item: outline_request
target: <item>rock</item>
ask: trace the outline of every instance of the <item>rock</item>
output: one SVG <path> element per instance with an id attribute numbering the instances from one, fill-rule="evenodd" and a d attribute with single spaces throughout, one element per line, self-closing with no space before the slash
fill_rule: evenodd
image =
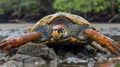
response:
<path id="1" fill-rule="evenodd" d="M 28 55 L 34 57 L 41 57 L 47 60 L 49 60 L 57 58 L 57 56 L 54 51 L 55 50 L 53 50 L 49 48 L 45 45 L 41 43 L 40 44 L 32 43 L 28 43 L 22 46 L 18 49 L 17 54 L 21 54 Z"/>
<path id="2" fill-rule="evenodd" d="M 5 61 L 3 58 L 0 58 L 0 65 L 6 62 Z"/>
<path id="3" fill-rule="evenodd" d="M 16 54 L 16 55 L 12 57 L 9 61 L 1 65 L 0 67 L 34 67 L 41 66 L 47 63 L 46 62 L 45 60 L 44 60 L 40 57 L 33 57 L 26 55 L 20 54 Z"/>
<path id="4" fill-rule="evenodd" d="M 47 67 L 46 63 L 50 65 L 50 66 L 57 65 L 57 56 L 52 49 L 48 48 L 46 45 L 42 44 L 30 43 L 28 43 L 18 48 L 18 50 L 15 55 L 14 54 L 11 58 L 9 55 L 6 57 L 3 55 L 4 56 L 0 55 L 2 56 L 0 62 L 1 66 L 0 64 L 0 67 L 40 67 L 41 66 L 42 67 L 43 65 Z"/>

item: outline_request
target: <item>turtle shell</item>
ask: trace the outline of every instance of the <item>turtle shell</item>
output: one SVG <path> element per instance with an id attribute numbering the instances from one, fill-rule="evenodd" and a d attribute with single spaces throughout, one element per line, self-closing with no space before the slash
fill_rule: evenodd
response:
<path id="1" fill-rule="evenodd" d="M 68 19 L 69 20 L 74 24 L 86 25 L 90 27 L 92 29 L 96 30 L 96 28 L 86 20 L 80 16 L 73 14 L 63 12 L 59 12 L 54 14 L 48 15 L 46 16 L 41 19 L 35 24 L 26 31 L 29 32 L 33 32 L 37 27 L 50 25 L 55 19 L 60 18 Z"/>
<path id="2" fill-rule="evenodd" d="M 79 33 L 80 35 L 80 32 L 87 28 L 90 28 L 97 31 L 95 27 L 86 20 L 80 16 L 68 13 L 63 12 L 59 12 L 59 13 L 52 14 L 44 17 L 41 19 L 34 25 L 27 30 L 27 32 L 30 32 L 37 31 L 41 33 L 42 33 L 42 35 L 45 39 L 42 40 L 46 40 L 51 37 L 51 27 L 56 24 L 64 24 L 66 27 L 68 32 L 69 31 L 68 35 L 69 34 L 70 35 L 65 36 L 65 38 L 71 36 L 76 37 L 77 39 L 78 35 Z"/>

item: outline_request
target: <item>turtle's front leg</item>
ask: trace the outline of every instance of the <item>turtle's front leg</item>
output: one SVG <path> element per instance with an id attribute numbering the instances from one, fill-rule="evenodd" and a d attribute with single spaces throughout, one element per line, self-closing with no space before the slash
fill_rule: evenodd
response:
<path id="1" fill-rule="evenodd" d="M 120 44 L 109 38 L 105 36 L 94 30 L 90 29 L 86 29 L 85 31 L 84 29 L 83 35 L 86 37 L 91 39 L 95 41 L 102 46 L 103 46 L 112 52 L 113 54 L 120 55 Z"/>
<path id="2" fill-rule="evenodd" d="M 106 52 L 110 52 L 108 50 L 104 48 L 96 42 L 94 41 L 90 42 L 89 44 L 97 50 L 101 52 L 108 53 Z"/>
<path id="3" fill-rule="evenodd" d="M 31 32 L 33 33 L 26 34 L 23 36 L 18 37 L 14 38 L 10 38 L 2 40 L 0 43 L 0 48 L 2 48 L 4 50 L 9 50 L 9 49 L 18 47 L 25 44 L 25 43 L 36 40 L 41 37 L 41 34 L 38 32 Z"/>

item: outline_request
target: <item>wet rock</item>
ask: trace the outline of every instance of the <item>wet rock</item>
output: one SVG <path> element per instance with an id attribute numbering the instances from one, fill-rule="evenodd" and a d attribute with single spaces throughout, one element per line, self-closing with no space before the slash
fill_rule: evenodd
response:
<path id="1" fill-rule="evenodd" d="M 64 55 L 65 58 L 72 57 L 76 57 L 76 55 L 70 52 L 65 53 L 65 57 Z"/>
<path id="2" fill-rule="evenodd" d="M 79 58 L 85 59 L 89 57 L 81 53 L 78 53 L 77 56 Z"/>
<path id="3" fill-rule="evenodd" d="M 40 44 L 32 43 L 28 43 L 22 46 L 18 49 L 17 54 L 22 54 L 31 56 L 36 57 L 41 57 L 47 60 L 49 60 L 57 58 L 57 56 L 54 51 L 55 50 L 53 50 L 49 48 L 45 45 L 41 43 Z"/>
<path id="4" fill-rule="evenodd" d="M 81 59 L 77 57 L 69 57 L 65 59 L 61 59 L 57 62 L 60 64 L 66 63 L 67 64 L 76 64 L 83 63 L 87 63 L 89 61 L 87 60 Z"/>
<path id="5" fill-rule="evenodd" d="M 44 65 L 49 62 L 50 65 L 53 64 L 55 65 L 57 62 L 53 60 L 56 60 L 57 58 L 57 56 L 52 49 L 48 48 L 46 45 L 42 44 L 30 43 L 28 43 L 24 45 L 20 47 L 19 47 L 15 55 L 12 56 L 12 57 L 8 55 L 8 56 L 3 55 L 3 57 L 1 54 L 0 67 L 38 67 L 39 65 L 39 67 L 43 65 Z"/>
<path id="6" fill-rule="evenodd" d="M 42 62 L 43 64 L 43 61 L 45 65 L 45 60 L 44 60 L 40 57 L 34 57 L 27 55 L 21 54 L 17 54 L 13 56 L 10 60 L 14 60 L 15 61 L 25 63 L 29 63 Z"/>
<path id="7" fill-rule="evenodd" d="M 46 64 L 46 61 L 44 60 L 40 57 L 32 57 L 27 55 L 17 54 L 16 55 L 12 57 L 9 61 L 1 65 L 0 67 L 32 67 L 43 66 L 41 65 Z"/>
<path id="8" fill-rule="evenodd" d="M 3 58 L 0 58 L 0 65 L 6 62 L 5 61 Z"/>

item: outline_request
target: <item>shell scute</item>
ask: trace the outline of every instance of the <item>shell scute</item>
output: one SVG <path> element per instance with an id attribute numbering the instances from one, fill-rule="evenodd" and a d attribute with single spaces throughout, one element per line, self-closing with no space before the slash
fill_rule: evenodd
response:
<path id="1" fill-rule="evenodd" d="M 52 22 L 53 21 L 57 18 L 64 18 L 69 20 L 74 24 L 83 25 L 87 26 L 86 25 L 92 29 L 97 31 L 99 30 L 96 30 L 96 28 L 86 20 L 80 16 L 68 13 L 63 12 L 60 12 L 46 16 L 41 19 L 34 25 L 27 30 L 29 32 L 35 31 L 34 30 L 34 29 L 40 26 L 45 26 L 46 24 L 46 26 L 51 24 Z"/>

